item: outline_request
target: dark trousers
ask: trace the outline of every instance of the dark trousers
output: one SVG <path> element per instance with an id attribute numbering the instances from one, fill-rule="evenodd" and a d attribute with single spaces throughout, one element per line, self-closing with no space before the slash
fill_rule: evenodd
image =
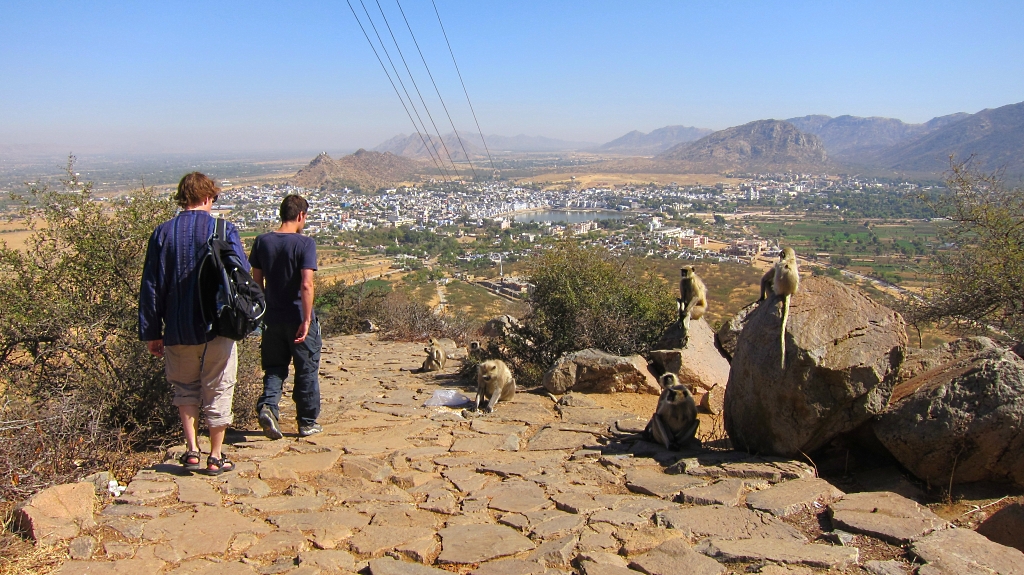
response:
<path id="1" fill-rule="evenodd" d="M 295 335 L 299 328 L 299 324 L 267 324 L 263 330 L 261 346 L 261 362 L 264 373 L 264 389 L 256 407 L 257 413 L 266 405 L 279 419 L 279 403 L 282 395 L 283 381 L 288 375 L 289 363 L 293 364 L 295 371 L 293 392 L 292 396 L 296 406 L 298 425 L 303 426 L 310 425 L 316 422 L 320 411 L 320 394 L 318 377 L 322 343 L 319 323 L 315 315 L 306 337 L 301 343 L 294 343 Z"/>

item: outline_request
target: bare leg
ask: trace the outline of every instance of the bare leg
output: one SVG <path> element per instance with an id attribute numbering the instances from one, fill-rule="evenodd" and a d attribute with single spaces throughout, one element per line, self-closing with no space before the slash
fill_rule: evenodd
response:
<path id="1" fill-rule="evenodd" d="M 211 451 L 210 455 L 218 459 L 222 458 L 222 448 L 226 432 L 227 426 L 222 426 L 218 427 L 213 427 L 209 429 L 209 433 L 211 441 Z"/>
<path id="2" fill-rule="evenodd" d="M 487 412 L 489 413 L 493 412 L 495 406 L 500 398 L 501 394 L 496 390 L 495 390 L 490 399 L 487 406 Z"/>
<path id="3" fill-rule="evenodd" d="M 191 405 L 183 405 L 179 407 L 179 415 L 182 425 L 186 443 L 186 450 L 191 451 L 199 451 L 197 440 L 198 417 L 199 413 L 199 406 Z"/>

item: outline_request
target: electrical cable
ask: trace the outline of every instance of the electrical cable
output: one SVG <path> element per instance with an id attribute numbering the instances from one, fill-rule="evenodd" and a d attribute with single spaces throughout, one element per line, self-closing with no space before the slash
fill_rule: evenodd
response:
<path id="1" fill-rule="evenodd" d="M 399 0 L 395 0 L 404 20 L 430 79 L 437 95 L 445 112 L 472 171 L 475 179 L 477 178 L 477 174 L 470 158 L 463 141 L 456 128 L 446 105 L 431 72 L 409 22 L 401 5 Z"/>
<path id="2" fill-rule="evenodd" d="M 365 6 L 363 0 L 359 0 L 369 22 L 377 37 L 381 47 L 390 63 L 397 79 L 408 99 L 408 103 L 422 126 L 429 144 L 427 147 L 428 154 L 437 153 L 437 159 L 441 166 L 442 171 L 447 175 L 447 179 L 451 181 L 451 177 L 441 157 L 434 144 L 429 132 L 418 111 L 387 49 L 382 40 L 373 20 Z M 419 127 L 417 127 L 417 132 L 423 139 L 423 134 L 419 132 Z"/>
<path id="3" fill-rule="evenodd" d="M 490 153 L 473 107 L 467 90 L 456 60 L 451 46 L 439 14 L 435 1 L 431 0 L 433 6 L 440 26 L 448 47 L 465 94 L 478 129 L 479 134 L 483 143 L 491 165 L 493 170 L 497 170 Z"/>
<path id="4" fill-rule="evenodd" d="M 419 128 L 412 116 L 390 74 L 380 58 L 378 53 L 356 13 L 352 5 L 350 0 L 346 0 L 358 24 L 386 75 L 408 116 L 414 126 L 414 130 L 420 138 L 425 148 L 427 147 L 426 141 L 423 139 L 423 135 L 419 132 Z M 435 159 L 432 154 L 430 157 L 442 178 L 446 181 L 445 172 Z"/>
<path id="5" fill-rule="evenodd" d="M 419 89 L 414 77 L 394 34 L 380 4 L 380 0 L 375 0 L 382 17 L 395 45 L 401 60 L 420 99 L 424 109 L 430 120 L 445 153 L 452 165 L 452 168 L 456 175 L 461 178 L 456 167 L 453 159 L 433 119 L 428 106 Z"/>

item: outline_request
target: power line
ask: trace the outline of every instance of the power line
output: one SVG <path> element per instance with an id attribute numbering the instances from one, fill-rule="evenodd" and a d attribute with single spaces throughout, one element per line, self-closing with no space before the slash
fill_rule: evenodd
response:
<path id="1" fill-rule="evenodd" d="M 421 140 L 426 149 L 427 144 L 422 135 L 406 104 L 386 67 L 380 57 L 377 51 L 355 11 L 350 0 L 346 0 L 359 26 L 387 77 L 400 101 L 410 120 L 414 126 L 414 130 Z M 428 154 L 443 179 L 447 181 L 445 170 L 438 163 L 434 156 L 430 154 L 428 149 Z"/>
<path id="2" fill-rule="evenodd" d="M 473 173 L 475 179 L 477 176 L 476 172 L 464 143 L 456 128 L 439 90 L 416 39 L 410 24 L 402 8 L 399 0 L 395 1 L 401 13 L 426 70 L 450 123 Z"/>
<path id="3" fill-rule="evenodd" d="M 456 167 L 453 159 L 436 124 L 433 119 L 428 106 L 420 91 L 413 75 L 402 52 L 400 47 L 380 4 L 380 0 L 375 0 L 382 17 L 394 43 L 400 57 L 406 69 L 411 81 L 432 124 L 445 153 L 452 165 L 452 168 L 456 175 L 461 178 Z"/>
<path id="4" fill-rule="evenodd" d="M 451 46 L 439 14 L 435 1 L 431 0 L 441 28 L 451 55 L 461 83 L 468 102 L 486 152 L 493 170 L 496 170 L 494 163 L 488 148 L 481 128 L 474 110 L 467 90 L 459 69 Z"/>
<path id="5" fill-rule="evenodd" d="M 431 138 L 430 133 L 422 119 L 392 59 L 378 31 L 372 18 L 371 18 L 363 0 L 359 0 L 366 16 L 380 43 L 381 47 L 390 63 L 397 79 L 408 99 L 409 104 L 423 128 L 425 133 L 427 142 L 429 141 L 428 154 L 432 152 L 436 153 L 442 169 L 449 179 L 451 178 L 445 165 Z"/>

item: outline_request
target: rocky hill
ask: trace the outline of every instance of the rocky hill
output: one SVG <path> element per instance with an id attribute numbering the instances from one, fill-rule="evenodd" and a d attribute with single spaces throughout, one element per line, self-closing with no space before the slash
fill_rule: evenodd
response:
<path id="1" fill-rule="evenodd" d="M 960 117 L 933 130 L 916 140 L 893 147 L 874 155 L 868 159 L 894 170 L 918 173 L 935 173 L 947 169 L 949 156 L 953 154 L 962 159 L 973 155 L 983 168 L 989 170 L 1005 169 L 1006 174 L 1024 175 L 1024 101 Z"/>
<path id="2" fill-rule="evenodd" d="M 776 120 L 761 120 L 713 133 L 694 142 L 678 144 L 655 158 L 660 163 L 691 172 L 706 173 L 733 171 L 820 170 L 828 166 L 827 155 L 821 140 L 816 136 L 799 131 L 793 124 Z"/>
<path id="3" fill-rule="evenodd" d="M 814 115 L 786 120 L 803 132 L 816 135 L 821 139 L 830 158 L 837 162 L 855 164 L 874 163 L 871 158 L 880 152 L 915 140 L 945 126 L 965 118 L 969 114 L 959 113 L 935 118 L 926 123 L 918 124 L 909 124 L 895 118 L 875 117 L 860 117 L 845 115 L 833 118 L 825 115 Z"/>
<path id="4" fill-rule="evenodd" d="M 637 130 L 632 131 L 599 147 L 597 151 L 627 154 L 652 155 L 660 153 L 678 144 L 694 141 L 711 134 L 714 130 L 677 125 L 664 127 L 645 134 Z"/>
<path id="5" fill-rule="evenodd" d="M 334 160 L 324 152 L 318 155 L 308 165 L 297 172 L 291 183 L 298 186 L 309 188 L 336 187 L 357 187 L 365 191 L 373 191 L 381 187 L 392 186 L 412 178 L 424 168 L 418 162 L 387 152 L 383 153 L 361 149 L 354 153 Z"/>

